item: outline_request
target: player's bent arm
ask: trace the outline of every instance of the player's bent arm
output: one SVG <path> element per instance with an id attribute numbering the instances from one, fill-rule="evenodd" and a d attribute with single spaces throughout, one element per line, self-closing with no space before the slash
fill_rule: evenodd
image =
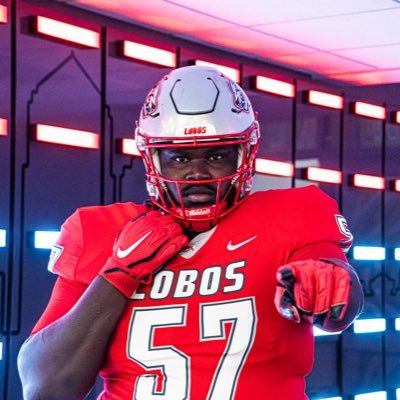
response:
<path id="1" fill-rule="evenodd" d="M 95 279 L 72 309 L 66 314 L 48 326 L 28 338 L 21 348 L 18 358 L 18 366 L 23 387 L 25 400 L 51 400 L 55 399 L 72 400 L 83 399 L 92 386 L 103 364 L 110 338 L 127 302 L 127 298 L 118 290 L 100 276 Z"/>
<path id="2" fill-rule="evenodd" d="M 74 400 L 83 398 L 92 385 L 103 364 L 110 338 L 129 299 L 139 286 L 150 282 L 153 274 L 188 243 L 188 238 L 182 234 L 182 229 L 171 216 L 155 211 L 151 211 L 140 215 L 126 225 L 116 239 L 112 254 L 99 272 L 99 276 L 94 279 L 77 303 L 65 315 L 35 334 L 23 345 L 19 357 L 19 368 L 24 390 L 25 399 L 31 400 L 42 399 L 50 400 L 55 399 Z"/>

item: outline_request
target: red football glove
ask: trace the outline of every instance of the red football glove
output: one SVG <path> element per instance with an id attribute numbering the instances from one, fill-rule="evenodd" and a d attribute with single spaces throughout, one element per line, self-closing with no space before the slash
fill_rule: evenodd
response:
<path id="1" fill-rule="evenodd" d="M 342 319 L 346 311 L 349 301 L 351 286 L 350 275 L 347 269 L 352 268 L 341 260 L 321 259 L 317 261 L 313 260 L 299 261 L 293 262 L 283 266 L 278 269 L 277 276 L 278 283 L 275 295 L 275 305 L 279 313 L 286 318 L 298 322 L 303 318 L 317 325 L 324 326 L 328 320 L 332 320 L 337 321 Z"/>
<path id="2" fill-rule="evenodd" d="M 125 226 L 117 237 L 113 249 L 113 254 L 107 261 L 105 265 L 99 273 L 103 277 L 127 297 L 130 298 L 140 284 L 143 283 L 147 284 L 151 282 L 152 275 L 163 267 L 164 263 L 177 253 L 188 244 L 188 238 L 182 234 L 182 230 L 179 224 L 169 215 L 164 215 L 157 211 L 151 211 L 140 215 Z"/>

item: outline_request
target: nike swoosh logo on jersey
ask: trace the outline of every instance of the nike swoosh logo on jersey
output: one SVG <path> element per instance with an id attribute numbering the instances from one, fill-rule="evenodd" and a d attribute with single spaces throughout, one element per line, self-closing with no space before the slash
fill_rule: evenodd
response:
<path id="1" fill-rule="evenodd" d="M 241 247 L 245 245 L 253 240 L 257 237 L 257 235 L 244 241 L 234 245 L 231 241 L 228 243 L 227 248 L 229 251 L 233 251 L 236 250 Z"/>
<path id="2" fill-rule="evenodd" d="M 151 231 L 150 231 L 142 237 L 130 246 L 124 250 L 123 250 L 120 248 L 117 249 L 117 257 L 119 258 L 123 258 L 130 254 L 133 251 L 153 232 Z"/>

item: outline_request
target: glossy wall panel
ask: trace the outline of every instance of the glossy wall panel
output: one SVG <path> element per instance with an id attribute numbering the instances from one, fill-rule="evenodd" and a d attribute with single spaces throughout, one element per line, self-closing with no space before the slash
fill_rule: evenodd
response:
<path id="1" fill-rule="evenodd" d="M 8 1 L 0 3 L 7 8 L 7 23 L 0 23 L 0 122 L 0 155 L 0 228 L 5 236 L 6 246 L 0 248 L 0 340 L 1 346 L 6 350 L 9 346 L 9 338 L 8 334 L 11 315 L 10 311 L 7 306 L 11 294 L 10 287 L 10 272 L 11 268 L 10 255 L 11 251 L 10 246 L 10 229 L 12 224 L 10 210 L 10 201 L 12 190 L 12 183 L 11 185 L 12 142 L 14 133 L 11 129 L 10 124 L 12 108 L 11 91 L 12 84 L 11 69 L 11 44 L 10 3 Z M 6 390 L 6 381 L 8 373 L 8 364 L 5 359 L 0 361 L 0 399 Z"/>
<path id="2" fill-rule="evenodd" d="M 13 295 L 11 307 L 13 317 L 10 331 L 12 335 L 10 354 L 16 354 L 24 338 L 28 335 L 50 295 L 50 283 L 55 279 L 47 272 L 46 267 L 49 255 L 48 251 L 34 248 L 32 239 L 35 230 L 58 230 L 62 222 L 76 207 L 100 203 L 101 187 L 100 179 L 101 159 L 99 150 L 63 146 L 34 141 L 35 125 L 41 124 L 93 132 L 100 135 L 101 117 L 100 75 L 100 49 L 83 49 L 55 40 L 45 39 L 31 33 L 31 19 L 38 15 L 79 24 L 95 30 L 96 25 L 43 8 L 30 4 L 18 3 L 16 21 L 17 66 L 16 71 L 17 86 L 16 123 L 16 168 L 15 191 L 17 200 L 14 205 L 16 229 L 16 253 L 13 266 Z M 10 363 L 9 398 L 19 397 L 19 381 L 15 363 Z"/>
<path id="3" fill-rule="evenodd" d="M 254 109 L 258 114 L 261 135 L 258 153 L 258 157 L 286 163 L 293 163 L 293 138 L 294 132 L 293 121 L 293 117 L 295 110 L 295 100 L 292 98 L 269 93 L 261 92 L 254 88 L 254 80 L 255 76 L 264 76 L 266 71 L 255 67 L 244 67 L 242 73 L 242 85 L 248 94 Z M 256 173 L 254 177 L 253 191 L 262 190 L 266 187 L 273 188 L 288 188 L 292 186 L 292 177 L 276 176 Z M 272 72 L 270 76 L 274 79 L 284 79 L 284 77 L 276 72 Z M 288 82 L 293 84 L 294 80 L 286 78 Z"/>
<path id="4" fill-rule="evenodd" d="M 306 100 L 308 90 L 315 90 L 322 91 L 332 94 L 341 95 L 337 88 L 330 88 L 308 82 L 298 81 L 297 86 L 297 93 L 295 137 L 295 156 L 296 174 L 294 183 L 296 187 L 305 186 L 311 183 L 316 185 L 326 192 L 338 202 L 340 208 L 340 193 L 341 185 L 333 183 L 311 182 L 305 179 L 306 167 L 315 167 L 336 170 L 341 170 L 341 159 L 340 155 L 342 136 L 342 110 L 333 109 L 309 104 Z M 308 378 L 309 391 L 310 395 L 322 397 L 325 393 L 327 397 L 340 393 L 341 385 L 340 361 L 342 339 L 340 335 L 317 338 L 315 349 L 315 367 Z M 326 363 L 327 358 L 332 362 Z"/>
<path id="5" fill-rule="evenodd" d="M 312 90 L 324 91 L 336 95 L 341 95 L 337 88 L 331 88 L 300 81 L 297 85 L 297 95 L 298 101 L 296 109 L 295 164 L 298 171 L 295 182 L 296 187 L 308 185 L 310 182 L 304 179 L 305 168 L 310 167 L 315 167 L 336 170 L 341 170 L 341 160 L 340 153 L 341 149 L 342 133 L 341 121 L 342 117 L 342 110 L 333 109 L 314 105 L 306 102 L 307 91 Z M 336 200 L 339 201 L 340 185 L 330 183 L 316 182 L 314 183 Z"/>
<path id="6" fill-rule="evenodd" d="M 108 188 L 107 193 L 115 193 L 116 197 L 108 201 L 130 201 L 141 203 L 145 200 L 146 196 L 144 189 L 144 167 L 140 158 L 121 154 L 119 147 L 120 141 L 125 138 L 134 139 L 135 124 L 138 117 L 141 106 L 148 93 L 155 83 L 170 71 L 170 68 L 149 65 L 140 61 L 120 56 L 120 45 L 123 40 L 136 41 L 144 40 L 131 32 L 125 32 L 112 29 L 107 29 L 107 37 L 106 100 L 107 104 L 106 123 L 106 140 L 109 139 L 109 145 L 105 147 L 110 151 L 107 158 L 111 163 L 106 170 L 106 181 L 116 189 Z M 163 46 L 162 42 L 155 42 L 154 45 Z M 171 51 L 175 48 L 171 46 Z"/>
<path id="7" fill-rule="evenodd" d="M 383 276 L 384 310 L 384 314 L 394 319 L 400 317 L 400 260 L 388 260 L 384 265 Z M 400 229 L 400 206 L 399 193 L 393 192 L 386 192 L 384 202 L 384 241 L 390 252 L 392 253 L 396 247 L 399 247 Z M 388 385 L 395 387 L 399 387 L 400 367 L 400 332 L 394 330 L 392 325 L 392 330 L 385 336 L 385 363 Z M 385 175 L 394 178 L 400 174 L 400 126 L 391 124 L 386 126 L 385 137 L 386 141 L 385 152 Z"/>

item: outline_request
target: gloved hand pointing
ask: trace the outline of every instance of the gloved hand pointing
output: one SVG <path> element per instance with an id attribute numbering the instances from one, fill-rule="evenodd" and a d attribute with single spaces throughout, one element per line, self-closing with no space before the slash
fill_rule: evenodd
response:
<path id="1" fill-rule="evenodd" d="M 279 313 L 285 317 L 296 322 L 300 322 L 301 318 L 308 320 L 312 323 L 324 327 L 329 320 L 333 320 L 338 321 L 342 319 L 346 311 L 349 301 L 351 286 L 351 281 L 349 271 L 350 266 L 341 260 L 325 259 L 321 259 L 317 261 L 313 260 L 300 261 L 296 261 L 280 267 L 277 273 L 277 277 L 278 283 L 275 295 L 275 305 Z"/>

